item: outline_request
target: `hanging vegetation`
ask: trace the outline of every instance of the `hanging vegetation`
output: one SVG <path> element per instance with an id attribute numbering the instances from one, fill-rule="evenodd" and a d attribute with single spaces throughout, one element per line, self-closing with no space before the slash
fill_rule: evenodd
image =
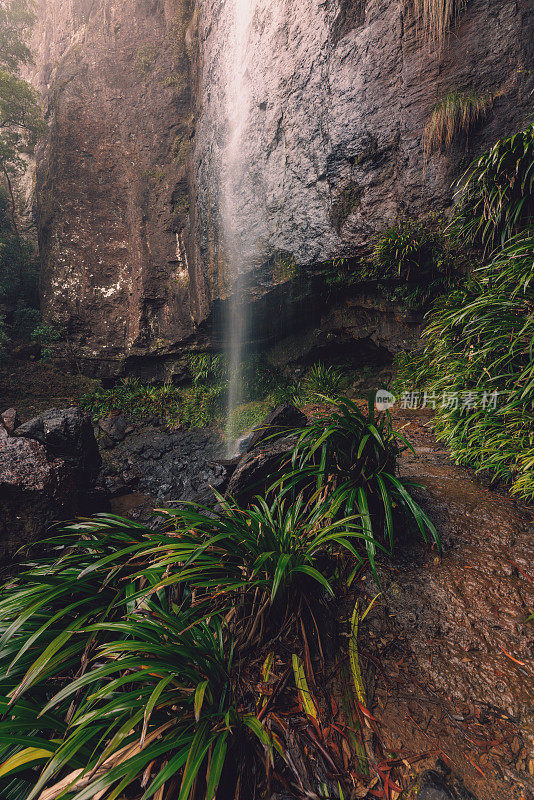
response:
<path id="1" fill-rule="evenodd" d="M 488 94 L 452 90 L 435 105 L 423 136 L 423 146 L 426 159 L 432 151 L 444 151 L 450 148 L 453 142 L 461 138 L 466 138 L 476 125 L 484 119 L 491 107 L 492 99 Z"/>
<path id="2" fill-rule="evenodd" d="M 422 34 L 430 44 L 439 51 L 443 46 L 448 32 L 456 20 L 467 4 L 468 0 L 413 0 L 414 11 Z"/>

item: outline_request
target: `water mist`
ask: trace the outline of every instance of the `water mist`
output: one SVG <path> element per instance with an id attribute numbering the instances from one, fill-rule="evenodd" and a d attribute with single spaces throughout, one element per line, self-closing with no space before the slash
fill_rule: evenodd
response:
<path id="1" fill-rule="evenodd" d="M 246 275 L 251 266 L 251 252 L 244 245 L 239 226 L 239 214 L 241 187 L 247 168 L 246 159 L 243 153 L 243 144 L 251 109 L 251 92 L 247 69 L 248 47 L 252 21 L 257 0 L 226 0 L 225 11 L 228 16 L 228 26 L 229 36 L 225 46 L 224 63 L 225 68 L 227 135 L 222 154 L 221 175 L 221 213 L 224 249 L 228 266 L 228 309 L 226 323 L 226 345 L 229 373 L 229 390 L 226 433 L 227 455 L 233 455 L 236 445 L 233 429 L 233 412 L 243 399 L 243 364 L 248 330 L 247 307 L 244 295 Z"/>

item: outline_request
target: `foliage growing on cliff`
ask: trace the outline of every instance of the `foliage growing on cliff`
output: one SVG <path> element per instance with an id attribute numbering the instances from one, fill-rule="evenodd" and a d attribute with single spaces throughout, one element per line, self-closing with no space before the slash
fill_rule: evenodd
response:
<path id="1" fill-rule="evenodd" d="M 454 226 L 458 234 L 469 244 L 482 245 L 487 251 L 504 242 L 530 223 L 534 215 L 534 123 L 508 138 L 501 139 L 470 166 L 458 184 L 456 216 Z"/>
<path id="2" fill-rule="evenodd" d="M 443 46 L 448 32 L 460 14 L 466 7 L 468 0 L 413 0 L 414 12 L 419 23 L 422 34 L 436 49 L 440 50 Z"/>
<path id="3" fill-rule="evenodd" d="M 467 267 L 465 255 L 460 252 L 454 239 L 444 233 L 444 222 L 440 217 L 431 216 L 423 220 L 400 219 L 376 236 L 370 254 L 359 258 L 355 264 L 348 259 L 334 262 L 327 276 L 327 283 L 332 286 L 355 287 L 363 283 L 373 283 L 391 301 L 402 303 L 412 310 L 424 308 L 437 296 L 450 289 Z"/>
<path id="4" fill-rule="evenodd" d="M 32 245 L 21 237 L 13 226 L 9 209 L 9 199 L 4 191 L 0 191 L 0 302 L 14 308 L 18 302 L 30 307 L 38 307 L 38 273 L 35 256 Z"/>
<path id="5" fill-rule="evenodd" d="M 492 105 L 492 99 L 490 95 L 478 92 L 469 92 L 452 90 L 435 105 L 423 136 L 423 146 L 426 159 L 432 151 L 443 151 L 449 149 L 453 142 L 461 137 L 466 138 L 476 125 L 484 119 Z"/>

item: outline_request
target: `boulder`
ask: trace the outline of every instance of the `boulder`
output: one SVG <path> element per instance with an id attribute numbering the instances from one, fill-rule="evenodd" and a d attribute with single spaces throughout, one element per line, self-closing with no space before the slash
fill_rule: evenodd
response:
<path id="1" fill-rule="evenodd" d="M 76 407 L 72 407 L 64 409 L 51 409 L 44 412 L 15 430 L 15 436 L 35 440 L 45 446 L 47 450 L 52 457 L 61 459 L 73 468 L 80 482 L 87 482 L 91 484 L 96 480 L 101 464 L 101 460 L 97 443 L 89 416 Z"/>
<path id="2" fill-rule="evenodd" d="M 122 442 L 129 430 L 128 424 L 124 416 L 120 414 L 111 414 L 99 421 L 98 426 L 108 437 L 115 442 Z"/>
<path id="3" fill-rule="evenodd" d="M 55 520 L 76 516 L 79 494 L 76 484 L 76 476 L 71 466 L 61 459 L 51 457 L 44 446 L 38 442 L 30 439 L 9 436 L 4 428 L 0 427 L 0 562 L 12 556 L 22 544 L 45 537 L 47 529 Z"/>
<path id="4" fill-rule="evenodd" d="M 14 431 L 20 424 L 17 412 L 15 408 L 10 408 L 2 413 L 2 419 L 3 425 L 9 435 L 12 435 Z"/>
<path id="5" fill-rule="evenodd" d="M 301 411 L 291 404 L 281 404 L 274 409 L 258 426 L 254 428 L 250 437 L 247 442 L 246 452 L 249 452 L 262 442 L 276 434 L 289 432 L 297 428 L 304 427 L 307 423 L 307 418 Z"/>
<path id="6" fill-rule="evenodd" d="M 429 770 L 421 775 L 417 782 L 415 790 L 415 798 L 418 800 L 476 800 L 475 796 L 461 785 L 461 783 L 451 778 L 447 778 L 442 774 L 434 770 Z"/>
<path id="7" fill-rule="evenodd" d="M 268 444 L 257 446 L 254 450 L 247 453 L 241 458 L 230 479 L 226 491 L 226 496 L 235 498 L 240 504 L 245 504 L 251 501 L 255 495 L 262 494 L 276 479 L 282 464 L 289 459 L 294 445 L 294 437 L 286 437 Z"/>

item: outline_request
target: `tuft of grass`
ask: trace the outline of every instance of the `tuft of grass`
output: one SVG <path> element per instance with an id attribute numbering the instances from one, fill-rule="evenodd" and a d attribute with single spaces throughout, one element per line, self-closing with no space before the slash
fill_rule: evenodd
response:
<path id="1" fill-rule="evenodd" d="M 414 13 L 420 25 L 420 31 L 427 41 L 438 51 L 442 49 L 448 32 L 466 6 L 469 0 L 413 0 Z"/>
<path id="2" fill-rule="evenodd" d="M 345 371 L 338 367 L 332 365 L 328 366 L 321 362 L 317 362 L 308 371 L 298 384 L 297 389 L 297 394 L 301 402 L 304 403 L 309 401 L 318 395 L 322 395 L 331 398 L 335 398 L 347 388 L 348 382 L 348 377 Z"/>
<path id="3" fill-rule="evenodd" d="M 423 147 L 426 160 L 433 151 L 445 151 L 449 149 L 454 141 L 461 137 L 467 137 L 474 127 L 486 117 L 491 107 L 493 101 L 491 95 L 482 93 L 452 90 L 435 105 L 423 135 Z"/>

